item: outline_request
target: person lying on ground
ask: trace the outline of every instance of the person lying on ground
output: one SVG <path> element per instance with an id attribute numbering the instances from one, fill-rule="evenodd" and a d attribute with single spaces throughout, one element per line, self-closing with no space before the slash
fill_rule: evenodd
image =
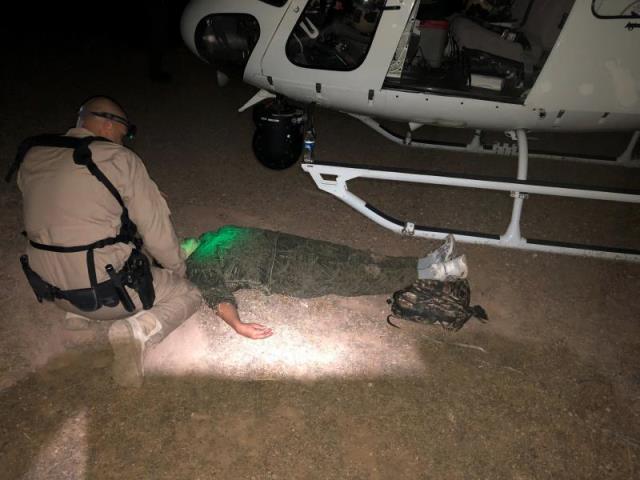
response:
<path id="1" fill-rule="evenodd" d="M 262 324 L 241 322 L 233 292 L 242 289 L 258 289 L 267 294 L 283 294 L 301 298 L 311 298 L 332 294 L 344 296 L 374 295 L 392 292 L 419 279 L 444 280 L 448 278 L 466 278 L 467 268 L 465 255 L 454 257 L 454 239 L 449 235 L 443 245 L 424 258 L 383 256 L 337 244 L 263 229 L 233 226 L 225 226 L 215 231 L 209 231 L 196 238 L 187 238 L 180 243 L 187 258 L 187 278 L 199 288 L 206 303 L 231 327 L 239 334 L 252 339 L 263 339 L 272 335 L 274 330 Z"/>

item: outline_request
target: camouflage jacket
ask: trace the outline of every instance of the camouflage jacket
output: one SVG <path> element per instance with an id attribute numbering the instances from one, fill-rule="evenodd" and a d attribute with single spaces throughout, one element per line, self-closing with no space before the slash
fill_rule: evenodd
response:
<path id="1" fill-rule="evenodd" d="M 386 257 L 340 245 L 262 229 L 226 226 L 216 231 L 204 233 L 199 239 L 199 246 L 187 260 L 187 273 L 190 280 L 199 287 L 207 304 L 213 308 L 222 303 L 237 304 L 232 292 L 245 288 L 259 289 L 268 294 L 277 293 L 303 298 L 315 297 L 330 294 L 349 296 L 389 293 L 416 280 L 416 259 L 409 257 Z"/>

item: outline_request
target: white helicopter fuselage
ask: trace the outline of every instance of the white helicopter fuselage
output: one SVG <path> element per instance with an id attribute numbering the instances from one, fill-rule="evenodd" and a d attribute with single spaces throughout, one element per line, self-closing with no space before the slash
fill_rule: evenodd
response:
<path id="1" fill-rule="evenodd" d="M 254 17 L 259 24 L 260 36 L 244 68 L 244 82 L 306 104 L 314 103 L 320 106 L 359 115 L 412 123 L 416 126 L 429 125 L 496 130 L 522 129 L 544 131 L 613 131 L 638 130 L 640 126 L 640 31 L 628 18 L 599 18 L 593 13 L 591 0 L 576 0 L 535 83 L 518 102 L 510 102 L 428 92 L 418 92 L 385 86 L 385 79 L 403 33 L 414 9 L 416 1 L 388 0 L 366 57 L 359 67 L 348 72 L 297 66 L 285 54 L 286 43 L 304 11 L 307 0 L 291 0 L 280 8 L 260 1 L 212 0 L 197 0 L 190 3 L 183 14 L 182 31 L 186 44 L 197 54 L 194 36 L 195 27 L 205 16 L 213 14 L 245 14 Z"/>
<path id="2" fill-rule="evenodd" d="M 451 232 L 461 241 L 510 248 L 640 261 L 640 250 L 523 238 L 520 228 L 524 200 L 529 195 L 545 195 L 640 204 L 640 192 L 528 181 L 528 155 L 606 163 L 626 167 L 640 166 L 634 154 L 640 135 L 640 0 L 521 0 L 505 2 L 507 18 L 499 10 L 496 18 L 516 19 L 507 25 L 472 16 L 469 3 L 440 0 L 193 0 L 184 11 L 181 28 L 184 40 L 193 52 L 218 69 L 218 79 L 225 79 L 223 65 L 234 64 L 242 68 L 244 81 L 261 90 L 239 110 L 255 105 L 253 149 L 257 159 L 268 168 L 279 170 L 295 165 L 303 150 L 301 169 L 310 175 L 320 190 L 329 193 L 379 225 L 399 234 L 438 239 Z M 315 140 L 311 108 L 300 108 L 299 104 L 320 106 L 351 114 L 390 140 L 406 146 L 467 152 L 518 155 L 517 179 L 498 179 L 469 175 L 408 171 L 396 166 L 385 168 L 320 161 L 313 155 Z M 440 228 L 392 217 L 353 193 L 347 183 L 357 178 L 503 191 L 513 198 L 511 218 L 504 234 Z M 635 131 L 625 151 L 613 158 L 585 158 L 529 149 L 527 131 L 589 132 L 594 131 Z M 424 125 L 475 129 L 473 139 L 467 144 L 413 140 L 412 132 Z M 516 144 L 484 144 L 481 138 L 482 130 L 504 130 Z M 410 124 L 404 138 L 383 127 L 377 119 L 387 119 Z"/>

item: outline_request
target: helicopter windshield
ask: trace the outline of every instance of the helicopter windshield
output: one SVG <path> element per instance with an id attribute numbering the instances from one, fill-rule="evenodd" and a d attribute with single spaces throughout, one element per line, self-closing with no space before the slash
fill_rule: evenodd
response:
<path id="1" fill-rule="evenodd" d="M 358 68 L 366 57 L 374 37 L 386 0 L 309 0 L 286 44 L 286 54 L 290 61 L 298 66 L 318 69 L 348 71 Z"/>

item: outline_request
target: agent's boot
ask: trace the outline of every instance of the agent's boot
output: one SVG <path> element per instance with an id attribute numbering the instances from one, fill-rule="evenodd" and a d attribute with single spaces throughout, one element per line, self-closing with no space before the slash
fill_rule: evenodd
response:
<path id="1" fill-rule="evenodd" d="M 466 260 L 466 256 L 464 254 L 448 261 L 434 264 L 424 269 L 418 269 L 418 278 L 444 281 L 451 279 L 461 279 L 466 278 L 468 271 Z"/>
<path id="2" fill-rule="evenodd" d="M 114 380 L 118 385 L 128 387 L 138 387 L 142 386 L 144 374 L 144 367 L 143 363 L 146 343 L 153 336 L 162 330 L 162 326 L 156 317 L 150 311 L 142 311 L 130 317 L 116 321 L 111 326 L 108 333 L 110 343 L 114 352 L 113 375 Z"/>
<path id="3" fill-rule="evenodd" d="M 455 248 L 456 246 L 454 236 L 450 233 L 445 239 L 443 244 L 424 257 L 420 258 L 418 261 L 418 270 L 423 270 L 434 264 L 445 262 L 451 259 L 454 255 Z"/>

